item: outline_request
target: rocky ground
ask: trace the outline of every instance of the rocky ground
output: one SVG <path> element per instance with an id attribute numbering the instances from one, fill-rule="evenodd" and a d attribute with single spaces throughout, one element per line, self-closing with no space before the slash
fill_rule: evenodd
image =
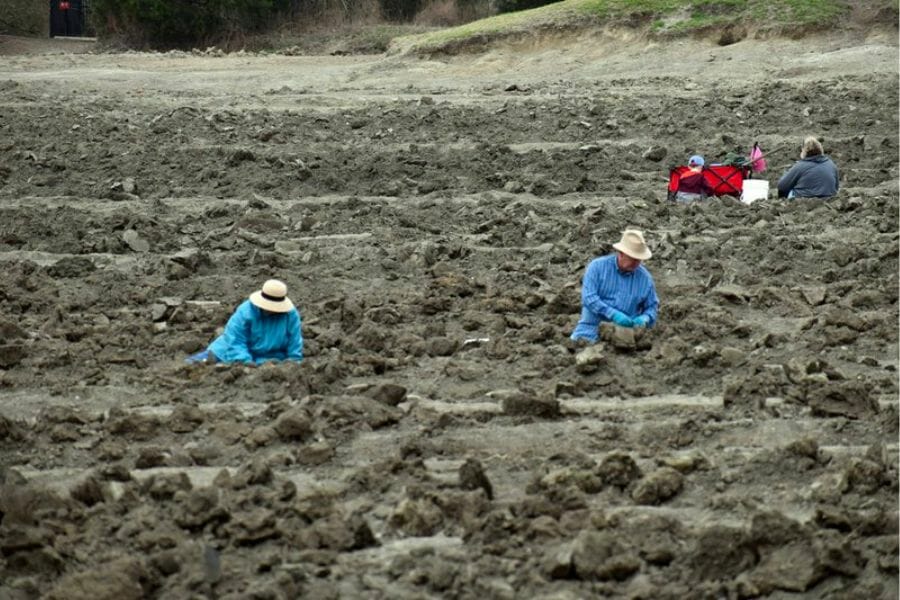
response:
<path id="1" fill-rule="evenodd" d="M 53 53 L 5 56 L 0 68 L 0 598 L 585 598 L 896 598 L 898 585 L 898 96 L 896 31 L 883 36 L 753 40 L 722 47 L 700 40 L 654 44 L 627 34 L 534 42 L 464 57 L 312 57 Z M 732 197 L 682 208 L 665 203 L 668 167 L 699 151 L 712 161 L 759 143 L 771 154 L 770 184 L 791 164 L 805 135 L 818 134 L 842 171 L 842 191 L 831 201 L 761 201 L 747 207 Z M 615 331 L 586 351 L 566 339 L 578 319 L 580 276 L 591 257 L 608 251 L 626 225 L 644 228 L 655 255 L 649 263 L 662 302 L 659 326 L 638 339 Z M 285 280 L 303 315 L 304 363 L 260 368 L 185 365 L 184 357 L 206 346 L 238 303 L 273 275 Z"/>

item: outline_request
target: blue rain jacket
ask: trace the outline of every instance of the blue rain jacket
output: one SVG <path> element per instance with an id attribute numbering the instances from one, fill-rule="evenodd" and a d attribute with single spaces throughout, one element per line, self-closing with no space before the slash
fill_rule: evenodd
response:
<path id="1" fill-rule="evenodd" d="M 777 185 L 779 197 L 789 197 L 792 191 L 794 197 L 814 197 L 827 198 L 835 195 L 839 189 L 839 174 L 836 166 L 827 155 L 815 155 L 797 161 L 780 179 Z"/>
<path id="2" fill-rule="evenodd" d="M 642 264 L 633 272 L 628 273 L 620 271 L 617 265 L 616 253 L 593 260 L 587 267 L 582 284 L 582 311 L 580 320 L 570 337 L 574 340 L 582 338 L 593 342 L 597 342 L 599 325 L 603 321 L 611 321 L 616 309 L 631 318 L 646 316 L 650 319 L 646 327 L 652 327 L 656 322 L 659 303 L 653 279 L 648 270 Z"/>
<path id="3" fill-rule="evenodd" d="M 250 363 L 261 364 L 268 361 L 290 360 L 300 362 L 303 357 L 302 350 L 301 317 L 296 309 L 286 313 L 271 313 L 263 311 L 246 299 L 236 310 L 227 322 L 224 332 L 210 344 L 208 350 L 222 363 Z"/>

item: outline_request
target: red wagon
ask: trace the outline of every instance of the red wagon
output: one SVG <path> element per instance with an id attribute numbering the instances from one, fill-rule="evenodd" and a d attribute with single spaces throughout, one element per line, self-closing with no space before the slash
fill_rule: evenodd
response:
<path id="1" fill-rule="evenodd" d="M 719 165 L 714 164 L 703 167 L 701 172 L 713 191 L 715 196 L 729 195 L 740 198 L 743 188 L 743 180 L 749 178 L 751 166 Z M 678 166 L 671 169 L 668 187 L 669 196 L 674 195 L 678 189 L 681 176 L 692 171 L 688 166 Z"/>

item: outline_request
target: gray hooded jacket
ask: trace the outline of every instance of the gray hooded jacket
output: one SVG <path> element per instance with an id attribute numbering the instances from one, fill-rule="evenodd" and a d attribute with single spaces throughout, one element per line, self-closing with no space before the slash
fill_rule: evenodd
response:
<path id="1" fill-rule="evenodd" d="M 799 160 L 782 176 L 777 185 L 779 197 L 786 197 L 793 190 L 795 197 L 830 197 L 835 195 L 839 188 L 838 171 L 832 160 L 826 155 L 815 155 Z"/>

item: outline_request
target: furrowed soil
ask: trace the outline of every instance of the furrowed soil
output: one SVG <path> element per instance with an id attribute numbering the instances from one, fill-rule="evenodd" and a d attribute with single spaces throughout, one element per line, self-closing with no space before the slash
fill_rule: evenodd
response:
<path id="1" fill-rule="evenodd" d="M 896 31 L 886 35 L 747 40 L 724 46 L 696 39 L 656 43 L 625 32 L 540 40 L 457 57 L 140 54 L 6 53 L 0 66 L 0 598 L 118 599 L 155 598 L 896 598 L 898 586 L 898 93 Z M 770 186 L 796 159 L 802 137 L 818 135 L 841 170 L 841 190 L 835 199 L 741 203 L 730 196 L 690 207 L 666 204 L 668 168 L 699 152 L 711 162 L 759 143 L 769 155 Z M 580 308 L 580 278 L 590 258 L 608 252 L 626 225 L 644 229 L 655 256 L 648 262 L 661 300 L 659 325 L 642 336 L 604 330 L 604 342 L 586 349 L 568 342 Z M 270 276 L 284 279 L 303 316 L 304 362 L 262 367 L 186 365 L 183 358 L 209 344 L 237 305 Z"/>

